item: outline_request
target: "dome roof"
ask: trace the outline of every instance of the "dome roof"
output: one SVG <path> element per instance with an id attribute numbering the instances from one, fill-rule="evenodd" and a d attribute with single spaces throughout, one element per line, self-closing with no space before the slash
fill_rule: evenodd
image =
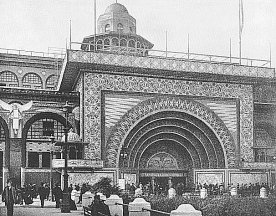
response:
<path id="1" fill-rule="evenodd" d="M 81 142 L 80 136 L 71 129 L 70 129 L 69 133 L 68 131 L 67 142 Z M 63 135 L 62 139 L 61 137 L 61 142 L 65 142 L 65 135 Z"/>
<path id="2" fill-rule="evenodd" d="M 106 8 L 105 13 L 128 13 L 128 11 L 124 5 L 117 3 L 113 3 L 115 4 L 112 4 Z"/>

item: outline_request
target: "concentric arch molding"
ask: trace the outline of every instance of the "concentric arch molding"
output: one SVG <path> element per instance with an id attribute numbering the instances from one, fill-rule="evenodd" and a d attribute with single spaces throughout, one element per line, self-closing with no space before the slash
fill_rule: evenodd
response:
<path id="1" fill-rule="evenodd" d="M 202 104 L 198 102 L 180 97 L 157 97 L 149 99 L 140 103 L 128 111 L 119 121 L 114 127 L 107 142 L 106 151 L 106 165 L 109 167 L 114 167 L 118 166 L 119 162 L 119 152 L 126 136 L 133 129 L 135 125 L 143 119 L 157 112 L 164 111 L 177 111 L 186 113 L 194 116 L 202 121 L 212 130 L 219 140 L 223 148 L 226 167 L 235 167 L 235 162 L 236 158 L 235 151 L 235 145 L 234 140 L 231 134 L 225 125 L 222 121 L 213 111 L 206 107 Z"/>
<path id="2" fill-rule="evenodd" d="M 84 128 L 84 141 L 90 143 L 85 150 L 85 159 L 105 159 L 101 157 L 102 153 L 101 146 L 106 144 L 102 143 L 101 136 L 104 132 L 102 125 L 102 114 L 101 109 L 102 105 L 102 91 L 111 91 L 122 92 L 131 94 L 133 93 L 157 95 L 169 95 L 195 97 L 199 96 L 202 97 L 221 99 L 237 99 L 238 103 L 240 120 L 239 124 L 240 132 L 239 131 L 240 141 L 237 145 L 240 150 L 240 158 L 242 158 L 246 161 L 253 161 L 253 93 L 252 86 L 248 85 L 208 82 L 189 81 L 174 79 L 165 79 L 148 77 L 128 76 L 107 74 L 103 73 L 99 74 L 97 73 L 85 72 L 84 77 L 84 96 L 82 99 L 84 107 Z M 117 153 L 115 149 L 113 153 Z"/>

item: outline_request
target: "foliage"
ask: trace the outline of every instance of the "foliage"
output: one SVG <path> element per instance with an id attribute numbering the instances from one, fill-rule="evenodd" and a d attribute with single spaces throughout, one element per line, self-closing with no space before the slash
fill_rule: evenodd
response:
<path id="1" fill-rule="evenodd" d="M 276 216 L 276 197 L 271 197 L 264 199 L 257 197 L 233 197 L 223 195 L 225 196 L 218 196 L 210 197 L 203 199 L 198 198 L 200 197 L 190 197 L 186 198 L 181 196 L 177 196 L 171 199 L 170 199 L 165 196 L 155 196 L 144 198 L 151 203 L 151 208 L 153 209 L 170 213 L 171 211 L 176 209 L 180 204 L 184 204 L 188 203 L 194 206 L 198 210 L 202 211 L 202 216 Z"/>
<path id="2" fill-rule="evenodd" d="M 100 179 L 100 181 L 91 186 L 90 191 L 93 193 L 101 192 L 103 194 L 108 198 L 112 194 L 114 194 L 121 195 L 122 191 L 119 187 L 120 186 L 114 185 L 112 184 L 112 180 L 110 178 L 104 177 Z"/>

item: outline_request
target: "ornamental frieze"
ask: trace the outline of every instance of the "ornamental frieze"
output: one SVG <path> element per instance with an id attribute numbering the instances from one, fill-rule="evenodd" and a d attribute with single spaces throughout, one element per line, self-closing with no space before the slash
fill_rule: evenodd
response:
<path id="1" fill-rule="evenodd" d="M 187 59 L 173 58 L 175 59 L 167 58 L 163 58 L 151 56 L 152 57 L 145 57 L 126 55 L 121 55 L 109 53 L 91 52 L 72 50 L 68 51 L 68 61 L 71 62 L 98 64 L 120 66 L 127 67 L 142 68 L 160 70 L 170 70 L 173 74 L 173 71 L 182 72 L 189 72 L 205 74 L 208 73 L 212 74 L 231 75 L 237 76 L 256 77 L 273 78 L 274 76 L 275 70 L 271 68 L 258 67 L 217 62 L 207 61 L 191 61 Z"/>
<path id="2" fill-rule="evenodd" d="M 222 83 L 208 82 L 202 82 L 179 80 L 170 80 L 166 79 L 117 75 L 85 73 L 84 102 L 84 116 L 85 120 L 84 133 L 85 141 L 90 143 L 84 157 L 94 159 L 96 158 L 101 159 L 101 133 L 103 133 L 101 126 L 101 90 L 122 91 L 132 93 L 147 93 L 169 95 L 197 96 L 221 98 L 237 98 L 240 102 L 240 149 L 241 157 L 246 160 L 251 162 L 253 159 L 253 151 L 251 147 L 253 146 L 253 106 L 252 87 L 248 85 Z M 107 160 L 114 161 L 114 158 L 117 158 L 117 150 L 113 149 L 110 155 L 106 155 Z M 208 117 L 210 122 L 217 121 L 205 112 L 206 119 Z M 129 125 L 130 120 L 126 120 L 125 124 Z M 129 118 L 133 118 L 134 114 L 130 114 Z M 126 130 L 126 128 L 125 126 L 119 130 Z M 157 107 L 157 104 L 153 104 L 152 107 Z M 199 108 L 196 112 L 202 112 Z M 222 132 L 218 132 L 218 134 L 223 134 Z"/>

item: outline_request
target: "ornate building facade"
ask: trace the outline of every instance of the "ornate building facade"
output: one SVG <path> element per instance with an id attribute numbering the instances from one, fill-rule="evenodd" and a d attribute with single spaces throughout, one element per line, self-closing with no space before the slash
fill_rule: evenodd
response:
<path id="1" fill-rule="evenodd" d="M 1 109 L 0 126 L 0 165 L 2 169 L 0 177 L 4 181 L 9 177 L 13 177 L 22 185 L 26 183 L 38 183 L 46 179 L 50 180 L 51 153 L 54 159 L 53 177 L 55 182 L 60 181 L 61 171 L 57 159 L 63 157 L 60 149 L 52 147 L 51 136 L 58 140 L 62 138 L 65 125 L 69 124 L 86 144 L 83 148 L 69 148 L 69 183 L 94 183 L 102 177 L 111 177 L 115 183 L 122 177 L 129 183 L 157 183 L 164 186 L 181 182 L 190 188 L 199 183 L 222 183 L 227 184 L 265 182 L 275 184 L 275 141 L 276 137 L 275 112 L 275 69 L 269 67 L 239 64 L 229 61 L 198 60 L 190 57 L 172 58 L 166 51 L 166 58 L 156 55 L 157 51 L 152 50 L 153 44 L 136 33 L 136 21 L 122 4 L 116 3 L 109 6 L 98 20 L 98 34 L 86 37 L 77 49 L 67 49 L 65 56 L 53 58 L 49 57 L 36 57 L 32 55 L 0 54 Z M 67 119 L 62 108 L 66 101 L 75 108 Z"/>

